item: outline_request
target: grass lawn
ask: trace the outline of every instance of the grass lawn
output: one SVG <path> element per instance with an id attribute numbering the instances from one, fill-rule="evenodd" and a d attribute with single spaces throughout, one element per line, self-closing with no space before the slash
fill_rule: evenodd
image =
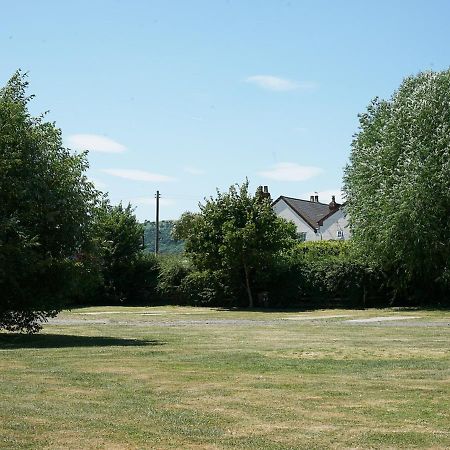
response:
<path id="1" fill-rule="evenodd" d="M 450 448 L 450 312 L 417 310 L 336 310 L 301 312 L 230 311 L 202 308 L 160 307 L 145 308 L 109 307 L 80 309 L 63 312 L 37 336 L 0 334 L 0 448 L 129 449 L 212 449 L 413 448 Z M 366 322 L 359 321 L 376 317 L 385 318 Z"/>

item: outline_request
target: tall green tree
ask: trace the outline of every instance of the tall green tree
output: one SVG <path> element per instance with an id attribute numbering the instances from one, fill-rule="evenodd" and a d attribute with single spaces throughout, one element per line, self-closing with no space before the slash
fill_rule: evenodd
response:
<path id="1" fill-rule="evenodd" d="M 223 193 L 217 191 L 217 196 L 209 198 L 201 205 L 199 214 L 185 213 L 175 227 L 175 237 L 185 240 L 185 251 L 192 257 L 194 264 L 198 270 L 218 271 L 224 273 L 229 280 L 233 280 L 244 285 L 250 307 L 254 306 L 254 289 L 256 280 L 261 279 L 264 272 L 268 273 L 275 259 L 293 247 L 296 241 L 296 233 L 295 226 L 278 217 L 274 212 L 269 200 L 258 194 L 253 196 L 248 192 L 248 181 L 240 185 L 231 186 L 227 192 Z"/>
<path id="2" fill-rule="evenodd" d="M 353 238 L 362 253 L 387 271 L 398 290 L 404 291 L 419 288 L 430 290 L 437 288 L 448 292 L 450 277 L 449 267 L 450 257 L 450 74 L 448 70 L 441 72 L 428 72 L 407 78 L 389 100 L 374 99 L 365 113 L 360 115 L 360 128 L 353 141 L 350 162 L 345 170 L 344 185 Z"/>
<path id="3" fill-rule="evenodd" d="M 26 96 L 27 81 L 24 74 L 17 72 L 0 92 L 0 329 L 35 331 L 39 329 L 41 321 L 56 314 L 63 304 L 70 287 L 70 273 L 77 258 L 88 240 L 91 215 L 99 194 L 84 175 L 88 165 L 85 153 L 76 156 L 63 146 L 61 132 L 53 123 L 46 122 L 43 116 L 33 118 L 27 109 L 32 96 Z"/>
<path id="4" fill-rule="evenodd" d="M 93 252 L 101 274 L 103 284 L 98 296 L 103 296 L 105 301 L 138 301 L 139 292 L 151 289 L 152 282 L 156 280 L 156 261 L 153 255 L 144 255 L 142 242 L 144 230 L 144 226 L 139 223 L 130 204 L 125 207 L 121 204 L 112 206 L 106 198 L 96 210 L 93 219 Z"/>

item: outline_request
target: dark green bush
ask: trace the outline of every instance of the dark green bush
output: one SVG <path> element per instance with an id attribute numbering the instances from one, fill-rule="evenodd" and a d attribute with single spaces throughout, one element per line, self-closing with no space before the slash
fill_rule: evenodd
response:
<path id="1" fill-rule="evenodd" d="M 140 253 L 128 263 L 122 263 L 118 265 L 118 272 L 115 284 L 121 297 L 121 302 L 133 304 L 140 303 L 155 303 L 158 298 L 157 290 L 158 278 L 160 272 L 157 258 L 152 254 Z"/>
<path id="2" fill-rule="evenodd" d="M 351 242 L 329 241 L 321 241 L 301 243 L 292 258 L 291 269 L 297 275 L 299 282 L 298 288 L 300 297 L 320 301 L 327 305 L 364 306 L 388 301 L 388 294 L 384 281 L 384 275 L 380 268 L 370 266 L 364 261 L 357 257 L 353 250 Z"/>
<path id="3" fill-rule="evenodd" d="M 104 279 L 98 257 L 90 255 L 85 255 L 77 260 L 74 265 L 73 278 L 72 278 L 74 287 L 69 298 L 69 303 L 73 305 L 82 305 L 107 304 L 105 293 Z"/>
<path id="4" fill-rule="evenodd" d="M 223 282 L 219 273 L 210 271 L 194 271 L 186 275 L 181 282 L 180 289 L 187 304 L 195 306 L 225 306 L 229 303 L 226 299 Z"/>
<path id="5" fill-rule="evenodd" d="M 151 304 L 159 300 L 157 290 L 159 267 L 157 258 L 152 254 L 146 254 L 142 252 L 127 260 L 118 261 L 108 270 L 105 282 L 105 271 L 99 259 L 91 256 L 86 256 L 76 263 L 73 277 L 74 283 L 74 288 L 71 294 L 71 303 L 76 305 L 123 304 Z"/>
<path id="6" fill-rule="evenodd" d="M 181 285 L 185 277 L 192 272 L 192 264 L 189 258 L 183 255 L 160 255 L 158 258 L 158 269 L 159 269 L 157 285 L 157 291 L 162 300 L 169 303 L 182 304 L 186 303 L 186 299 L 185 294 L 181 288 Z"/>

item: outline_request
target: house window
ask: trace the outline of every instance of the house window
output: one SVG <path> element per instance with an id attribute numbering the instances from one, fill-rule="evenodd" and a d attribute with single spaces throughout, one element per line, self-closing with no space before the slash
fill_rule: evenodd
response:
<path id="1" fill-rule="evenodd" d="M 298 232 L 297 237 L 298 235 L 298 239 L 300 242 L 304 242 L 306 241 L 306 237 L 307 233 L 305 232 Z"/>
<path id="2" fill-rule="evenodd" d="M 337 233 L 337 238 L 340 239 L 344 239 L 344 234 L 343 230 L 338 230 Z"/>

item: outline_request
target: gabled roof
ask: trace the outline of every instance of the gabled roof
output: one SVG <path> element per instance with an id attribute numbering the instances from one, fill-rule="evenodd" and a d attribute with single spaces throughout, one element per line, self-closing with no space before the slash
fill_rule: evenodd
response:
<path id="1" fill-rule="evenodd" d="M 327 204 L 288 197 L 284 196 L 281 196 L 271 204 L 273 205 L 282 200 L 312 228 L 316 231 L 322 223 L 324 219 L 329 217 L 339 210 L 340 204 L 336 204 L 336 208 L 331 210 L 329 205 Z"/>

